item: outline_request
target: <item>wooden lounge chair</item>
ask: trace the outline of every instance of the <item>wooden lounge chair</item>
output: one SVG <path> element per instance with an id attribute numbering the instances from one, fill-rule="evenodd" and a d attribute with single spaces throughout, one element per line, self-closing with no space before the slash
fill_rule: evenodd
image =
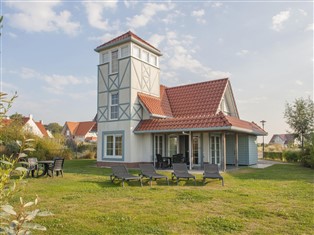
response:
<path id="1" fill-rule="evenodd" d="M 186 163 L 173 163 L 173 170 L 172 175 L 172 179 L 173 181 L 175 177 L 177 181 L 177 186 L 180 178 L 185 178 L 189 180 L 190 178 L 193 179 L 194 179 L 194 185 L 196 185 L 196 180 L 195 176 L 189 173 L 187 167 Z"/>
<path id="2" fill-rule="evenodd" d="M 112 175 L 111 173 L 110 178 L 112 182 L 113 183 L 115 179 L 121 179 L 122 181 L 122 187 L 124 187 L 124 181 L 135 180 L 141 181 L 140 182 L 142 187 L 142 180 L 140 176 L 135 176 L 129 173 L 127 169 L 124 165 L 116 165 L 111 167 L 112 171 Z"/>
<path id="3" fill-rule="evenodd" d="M 222 186 L 224 186 L 224 180 L 222 176 L 220 175 L 218 166 L 219 165 L 215 164 L 204 163 L 204 167 L 203 180 L 203 184 L 205 184 L 206 178 L 217 179 L 221 180 L 222 182 Z"/>
<path id="4" fill-rule="evenodd" d="M 139 164 L 140 169 L 141 171 L 140 176 L 145 177 L 150 179 L 150 186 L 152 186 L 152 182 L 153 178 L 155 180 L 165 178 L 167 180 L 168 186 L 169 184 L 168 177 L 164 175 L 160 174 L 157 173 L 153 165 L 151 164 Z"/>

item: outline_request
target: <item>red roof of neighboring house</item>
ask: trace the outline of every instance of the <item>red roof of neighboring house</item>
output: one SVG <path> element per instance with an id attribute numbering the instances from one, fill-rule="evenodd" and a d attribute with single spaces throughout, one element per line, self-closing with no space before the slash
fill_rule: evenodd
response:
<path id="1" fill-rule="evenodd" d="M 230 81 L 227 79 L 222 79 L 199 83 L 169 88 L 161 86 L 161 94 L 160 98 L 138 92 L 138 98 L 152 116 L 157 115 L 164 118 L 153 118 L 146 120 L 142 120 L 134 130 L 135 133 L 152 132 L 157 132 L 199 130 L 235 130 L 260 135 L 264 135 L 267 133 L 254 122 L 248 122 L 233 116 L 226 115 L 219 111 L 219 106 L 224 96 L 225 91 Z"/>
<path id="2" fill-rule="evenodd" d="M 97 132 L 97 123 L 93 121 L 87 121 L 85 122 L 66 122 L 66 124 L 68 128 L 70 131 L 71 135 L 78 136 L 85 136 L 88 132 L 93 131 Z"/>
<path id="3" fill-rule="evenodd" d="M 100 51 L 101 49 L 101 48 L 115 44 L 123 40 L 130 38 L 134 38 L 142 43 L 143 43 L 150 47 L 159 52 L 159 50 L 141 38 L 130 31 L 128 31 L 128 32 L 121 35 L 101 45 L 96 48 L 95 51 Z"/>
<path id="4" fill-rule="evenodd" d="M 41 122 L 35 122 L 35 123 L 43 135 L 45 137 L 49 137 L 49 136 L 46 129 Z"/>

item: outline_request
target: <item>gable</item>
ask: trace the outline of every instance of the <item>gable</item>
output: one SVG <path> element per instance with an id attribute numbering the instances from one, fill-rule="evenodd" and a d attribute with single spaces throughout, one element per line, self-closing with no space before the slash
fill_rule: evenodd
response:
<path id="1" fill-rule="evenodd" d="M 239 116 L 236 104 L 230 82 L 228 81 L 223 95 L 219 105 L 218 112 L 220 111 L 229 116 L 233 116 L 239 118 Z"/>

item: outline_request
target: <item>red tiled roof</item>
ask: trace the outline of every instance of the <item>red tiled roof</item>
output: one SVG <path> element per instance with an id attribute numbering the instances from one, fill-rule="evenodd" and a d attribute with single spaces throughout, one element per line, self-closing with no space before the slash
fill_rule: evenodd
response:
<path id="1" fill-rule="evenodd" d="M 182 117 L 173 118 L 157 119 L 142 120 L 138 125 L 134 131 L 135 133 L 152 132 L 171 132 L 175 131 L 208 130 L 234 130 L 241 131 L 249 133 L 262 135 L 267 133 L 264 131 L 254 123 L 251 123 L 237 118 L 224 115 L 221 111 L 218 114 L 209 116 Z"/>
<path id="2" fill-rule="evenodd" d="M 168 98 L 166 92 L 166 87 L 162 85 L 160 87 L 160 98 L 149 95 L 142 93 L 138 93 L 138 96 L 140 100 L 150 114 L 155 115 L 167 117 L 171 117 L 173 116 L 171 110 Z"/>
<path id="3" fill-rule="evenodd" d="M 95 51 L 99 51 L 102 47 L 109 46 L 109 45 L 114 44 L 125 39 L 130 38 L 132 37 L 141 42 L 154 49 L 155 50 L 159 51 L 158 49 L 154 47 L 150 44 L 141 38 L 130 31 L 128 31 L 128 32 L 117 37 L 99 46 L 95 49 Z"/>
<path id="4" fill-rule="evenodd" d="M 216 80 L 193 84 L 175 87 L 166 89 L 167 94 L 170 104 L 173 116 L 176 117 L 189 117 L 194 116 L 213 115 L 217 113 L 219 106 L 224 94 L 224 92 L 228 83 L 228 78 Z"/>
<path id="5" fill-rule="evenodd" d="M 48 137 L 49 136 L 46 129 L 41 122 L 35 122 L 35 123 L 43 135 L 44 137 Z"/>
<path id="6" fill-rule="evenodd" d="M 91 121 L 87 121 L 85 122 L 79 122 L 77 128 L 75 130 L 75 136 L 84 136 L 90 131 L 94 128 L 95 128 L 96 122 Z"/>
<path id="7" fill-rule="evenodd" d="M 75 130 L 76 130 L 79 124 L 79 122 L 66 122 L 66 124 L 72 136 L 73 135 L 75 134 Z"/>

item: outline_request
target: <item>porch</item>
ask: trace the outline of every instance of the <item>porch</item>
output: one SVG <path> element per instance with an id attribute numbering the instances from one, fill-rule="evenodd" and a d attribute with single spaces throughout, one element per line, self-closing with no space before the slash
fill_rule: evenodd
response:
<path id="1" fill-rule="evenodd" d="M 199 131 L 193 132 L 191 131 L 187 132 L 183 131 L 181 132 L 175 132 L 153 133 L 153 161 L 156 165 L 157 160 L 156 155 L 158 154 L 172 161 L 174 155 L 181 154 L 184 162 L 186 162 L 190 170 L 195 170 L 202 169 L 205 162 L 219 165 L 221 171 L 226 171 L 244 165 L 253 165 L 257 163 L 258 154 L 257 153 L 256 136 L 243 133 L 226 131 L 204 132 Z"/>

